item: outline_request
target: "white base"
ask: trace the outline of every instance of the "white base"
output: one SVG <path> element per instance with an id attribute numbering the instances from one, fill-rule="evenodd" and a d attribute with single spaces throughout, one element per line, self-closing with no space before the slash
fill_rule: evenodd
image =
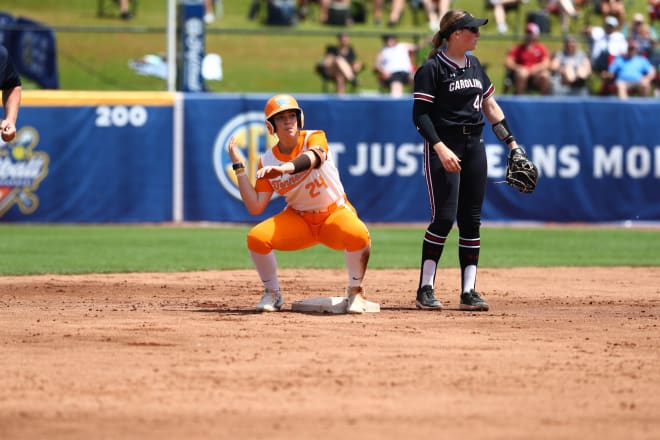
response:
<path id="1" fill-rule="evenodd" d="M 312 298 L 294 302 L 291 307 L 291 311 L 302 312 L 321 313 L 344 314 L 346 313 L 347 303 L 348 302 L 346 297 L 322 297 Z M 380 305 L 377 303 L 366 300 L 366 313 L 375 313 L 380 312 Z"/>

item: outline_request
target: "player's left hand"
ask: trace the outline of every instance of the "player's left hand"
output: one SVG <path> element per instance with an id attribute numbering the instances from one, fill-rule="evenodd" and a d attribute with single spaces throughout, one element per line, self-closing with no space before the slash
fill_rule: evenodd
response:
<path id="1" fill-rule="evenodd" d="M 266 166 L 259 169 L 256 175 L 257 179 L 265 178 L 270 179 L 278 177 L 284 174 L 285 170 L 280 166 Z"/>
<path id="2" fill-rule="evenodd" d="M 508 185 L 523 193 L 532 193 L 536 187 L 538 179 L 538 169 L 534 163 L 528 158 L 524 149 L 519 147 L 515 147 L 510 150 L 507 162 L 505 181 Z"/>

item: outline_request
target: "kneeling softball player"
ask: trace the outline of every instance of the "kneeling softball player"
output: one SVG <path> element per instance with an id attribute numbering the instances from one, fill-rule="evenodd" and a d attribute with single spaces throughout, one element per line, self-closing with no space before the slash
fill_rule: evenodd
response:
<path id="1" fill-rule="evenodd" d="M 252 215 L 257 215 L 264 211 L 275 192 L 285 198 L 286 206 L 283 211 L 253 227 L 248 233 L 247 242 L 249 251 L 265 290 L 260 302 L 256 306 L 257 311 L 264 312 L 280 310 L 284 304 L 277 274 L 277 264 L 274 250 L 289 251 L 304 249 L 321 243 L 335 250 L 344 250 L 348 276 L 348 285 L 346 292 L 348 299 L 347 313 L 362 313 L 366 311 L 366 301 L 362 285 L 370 253 L 370 236 L 367 228 L 347 199 L 337 169 L 328 154 L 329 148 L 325 133 L 320 130 L 302 130 L 305 116 L 294 97 L 287 95 L 276 95 L 268 100 L 265 106 L 266 125 L 270 134 L 278 135 L 278 143 L 261 156 L 255 187 L 249 180 L 234 138 L 229 140 L 228 151 L 237 177 L 239 190 L 245 206 Z"/>

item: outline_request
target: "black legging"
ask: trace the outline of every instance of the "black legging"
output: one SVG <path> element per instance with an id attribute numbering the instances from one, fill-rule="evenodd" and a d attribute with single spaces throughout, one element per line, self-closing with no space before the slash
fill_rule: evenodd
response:
<path id="1" fill-rule="evenodd" d="M 459 157 L 461 169 L 460 173 L 450 173 L 446 172 L 437 155 L 426 142 L 425 145 L 425 166 L 427 183 L 432 211 L 432 221 L 428 229 L 432 233 L 443 236 L 447 236 L 456 220 L 460 236 L 464 238 L 478 238 L 481 220 L 481 211 L 484 198 L 487 175 L 487 163 L 484 143 L 480 135 L 449 135 L 440 133 L 443 142 Z"/>

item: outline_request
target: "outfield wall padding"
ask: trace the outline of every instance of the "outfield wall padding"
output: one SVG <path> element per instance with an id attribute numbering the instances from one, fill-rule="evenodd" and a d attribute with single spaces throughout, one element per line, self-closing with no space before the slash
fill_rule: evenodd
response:
<path id="1" fill-rule="evenodd" d="M 254 179 L 259 154 L 274 143 L 263 125 L 263 106 L 268 94 L 182 94 L 158 92 L 26 92 L 19 118 L 19 137 L 10 144 L 0 144 L 0 222 L 159 222 L 180 221 L 253 222 L 282 210 L 284 201 L 276 198 L 261 216 L 251 217 L 240 202 L 225 146 L 233 135 L 246 158 L 249 176 Z M 614 98 L 497 97 L 515 135 L 539 168 L 541 177 L 535 194 L 520 194 L 502 183 L 507 153 L 487 124 L 483 134 L 489 160 L 487 191 L 483 221 L 586 222 L 660 222 L 660 101 L 652 99 L 619 100 Z M 299 95 L 305 116 L 305 128 L 325 130 L 349 198 L 365 221 L 373 222 L 427 222 L 431 214 L 423 171 L 423 143 L 411 120 L 412 99 L 395 99 L 385 96 L 353 96 Z"/>

